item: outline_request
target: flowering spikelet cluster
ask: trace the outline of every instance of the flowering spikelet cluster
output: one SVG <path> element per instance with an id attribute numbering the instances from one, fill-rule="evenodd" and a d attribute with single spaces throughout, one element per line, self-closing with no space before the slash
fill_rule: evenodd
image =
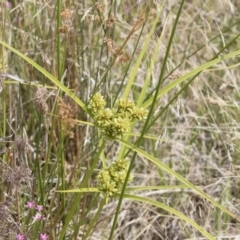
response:
<path id="1" fill-rule="evenodd" d="M 88 107 L 94 114 L 101 110 L 103 110 L 106 104 L 106 102 L 101 94 L 97 92 L 97 93 L 93 95 L 89 102 Z"/>
<path id="2" fill-rule="evenodd" d="M 103 42 L 107 44 L 107 47 L 110 53 L 115 57 L 116 57 L 116 64 L 120 64 L 120 63 L 122 64 L 131 60 L 131 58 L 128 54 L 123 52 L 124 51 L 119 48 L 114 48 L 113 44 L 113 40 L 109 38 L 105 38 L 104 37 Z"/>
<path id="3" fill-rule="evenodd" d="M 0 175 L 0 178 L 2 178 L 3 182 L 4 185 L 10 187 L 11 187 L 12 191 L 14 191 L 20 187 L 23 187 L 25 183 L 29 182 L 30 180 L 30 183 L 33 179 L 31 175 L 31 170 L 28 168 L 23 167 L 21 166 L 17 166 L 17 167 L 5 169 L 3 171 Z"/>
<path id="4" fill-rule="evenodd" d="M 100 20 L 105 18 L 103 12 L 104 14 L 104 9 L 102 5 L 98 3 L 96 5 L 97 13 L 98 11 L 97 15 L 93 15 L 92 19 L 96 21 L 100 21 Z M 105 27 L 109 27 L 113 25 L 113 23 L 117 20 L 112 16 L 108 16 L 108 19 L 107 17 L 104 21 L 103 19 L 103 25 L 104 23 Z"/>
<path id="5" fill-rule="evenodd" d="M 142 108 L 136 107 L 133 101 L 124 99 L 119 99 L 117 102 L 116 107 L 111 109 L 109 108 L 105 108 L 106 102 L 102 95 L 99 92 L 93 95 L 88 104 L 88 108 L 91 112 L 96 126 L 102 129 L 102 131 L 105 137 L 111 139 L 121 138 L 125 133 L 127 133 L 134 121 L 136 120 L 140 121 L 146 119 L 148 111 Z"/>
<path id="6" fill-rule="evenodd" d="M 71 28 L 73 20 L 73 11 L 69 9 L 65 9 L 60 15 L 61 15 L 62 25 L 59 29 L 59 32 L 62 34 L 68 34 L 68 33 Z"/>
<path id="7" fill-rule="evenodd" d="M 102 192 L 106 194 L 106 197 L 110 197 L 115 193 L 121 191 L 123 184 L 125 180 L 128 168 L 128 161 L 123 159 L 119 159 L 121 160 L 116 160 L 112 165 L 104 169 L 99 173 L 97 177 L 98 181 L 98 187 Z M 131 174 L 128 181 L 130 182 L 133 178 Z"/>
<path id="8" fill-rule="evenodd" d="M 28 143 L 28 140 L 25 138 L 16 138 L 15 143 L 15 147 L 17 152 L 19 153 L 23 152 L 26 148 Z"/>
<path id="9" fill-rule="evenodd" d="M 74 138 L 74 134 L 73 129 L 75 127 L 76 123 L 73 119 L 73 111 L 72 106 L 68 103 L 66 103 L 63 99 L 59 97 L 57 101 L 58 102 L 59 112 L 59 119 L 60 119 L 62 123 L 61 127 L 61 131 L 65 133 L 65 134 L 69 136 L 69 138 Z"/>
<path id="10" fill-rule="evenodd" d="M 37 110 L 42 114 L 43 114 L 47 113 L 48 109 L 48 104 L 47 106 L 46 100 L 47 90 L 44 88 L 38 88 L 36 92 L 35 93 L 35 102 Z"/>
<path id="11" fill-rule="evenodd" d="M 114 17 L 109 17 L 108 19 L 104 20 L 104 25 L 108 27 L 112 25 L 116 20 Z"/>

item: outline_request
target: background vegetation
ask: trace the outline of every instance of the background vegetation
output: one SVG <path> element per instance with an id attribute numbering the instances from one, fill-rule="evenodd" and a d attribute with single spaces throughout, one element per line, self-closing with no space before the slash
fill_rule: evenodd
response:
<path id="1" fill-rule="evenodd" d="M 240 86 L 239 56 L 240 4 L 239 0 L 187 1 L 181 0 L 161 1 L 126 1 L 110 0 L 88 1 L 0 0 L 1 24 L 1 59 L 0 150 L 1 154 L 0 179 L 0 239 L 180 239 L 240 239 L 239 223 L 240 205 L 239 114 Z M 100 109 L 93 111 L 89 102 L 98 91 L 105 100 L 106 106 L 114 112 L 111 119 L 118 128 L 113 130 L 99 122 Z M 125 122 L 133 115 L 133 109 L 140 109 L 146 113 L 139 121 Z M 136 108 L 128 107 L 119 115 L 119 98 L 135 104 Z M 123 159 L 128 161 L 117 169 L 113 164 Z M 109 138 L 109 131 L 117 134 Z"/>

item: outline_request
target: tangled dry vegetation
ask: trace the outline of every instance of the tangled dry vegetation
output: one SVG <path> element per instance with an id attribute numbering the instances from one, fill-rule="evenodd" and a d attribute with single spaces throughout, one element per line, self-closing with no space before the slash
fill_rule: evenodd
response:
<path id="1" fill-rule="evenodd" d="M 84 102 L 88 101 L 95 87 L 99 85 L 109 105 L 114 102 L 123 84 L 122 80 L 130 62 L 136 60 L 150 27 L 151 18 L 154 18 L 157 5 L 146 1 L 116 1 L 114 10 L 108 15 L 111 1 L 64 1 L 61 16 L 61 27 L 57 29 L 55 13 L 55 1 L 15 1 L 11 2 L 10 9 L 1 7 L 1 38 L 9 44 L 31 58 L 54 76 L 58 76 L 57 47 L 56 34 L 61 33 L 62 77 L 61 81 Z M 19 76 L 33 84 L 11 84 L 10 80 L 4 78 L 1 106 L 1 125 L 1 172 L 2 188 L 0 208 L 0 232 L 5 235 L 6 229 L 19 230 L 19 219 L 14 218 L 17 214 L 16 199 L 16 189 L 20 190 L 20 197 L 29 198 L 36 198 L 36 179 L 47 160 L 53 167 L 53 172 L 43 174 L 53 174 L 52 179 L 45 188 L 48 196 L 49 209 L 45 213 L 53 212 L 54 223 L 59 222 L 56 228 L 56 235 L 61 227 L 58 209 L 61 199 L 54 194 L 59 168 L 55 164 L 60 153 L 64 155 L 64 167 L 66 171 L 66 186 L 77 188 L 83 178 L 82 171 L 91 165 L 91 157 L 99 140 L 95 129 L 75 120 L 89 121 L 89 116 L 64 94 L 60 94 L 55 87 L 49 88 L 50 82 L 34 68 L 12 53 L 1 49 L 2 61 L 2 71 Z M 200 74 L 172 103 L 147 133 L 149 137 L 144 140 L 141 147 L 203 190 L 238 216 L 240 212 L 240 192 L 239 127 L 240 73 L 238 65 L 238 57 L 217 65 Z M 233 25 L 227 32 L 223 31 L 237 21 L 239 16 L 240 4 L 239 0 L 205 1 L 186 1 L 176 32 L 168 61 L 164 86 L 185 73 L 213 58 L 240 30 L 240 24 Z M 119 217 L 114 239 L 200 239 L 201 235 L 194 229 L 167 212 L 148 205 L 124 200 Z M 190 190 L 172 189 L 139 192 L 143 196 L 149 196 L 184 213 L 220 239 L 238 239 L 240 235 L 239 223 L 223 215 L 209 203 Z M 163 8 L 158 25 L 146 56 L 139 67 L 134 87 L 131 92 L 133 98 L 137 98 L 139 91 L 142 87 L 151 61 L 155 44 L 161 35 L 161 47 L 153 70 L 149 93 L 156 86 L 161 69 L 161 65 L 178 7 L 179 1 L 167 1 Z M 152 165 L 142 158 L 138 156 L 133 171 L 134 178 L 131 184 L 137 186 L 147 186 L 158 185 L 167 186 L 179 184 L 176 179 Z M 108 239 L 111 220 L 117 205 L 117 199 L 112 199 L 105 205 L 101 214 L 94 227 L 94 231 L 90 239 Z M 172 91 L 164 95 L 156 105 L 155 114 L 162 110 L 182 88 L 183 82 Z M 109 143 L 105 151 L 106 159 L 114 159 L 119 150 L 119 144 Z M 82 210 L 98 200 L 90 193 L 85 195 L 79 205 Z M 85 224 L 80 226 L 78 238 L 73 239 L 80 239 L 96 209 L 92 208 L 85 219 Z M 237 50 L 240 42 L 237 38 L 225 51 Z M 152 9 L 145 24 L 144 8 L 151 4 Z M 5 222 L 6 217 L 12 215 L 10 223 Z M 92 179 L 88 185 L 93 187 L 96 181 Z M 141 33 L 142 24 L 147 25 Z M 115 63 L 109 66 L 114 57 Z M 5 110 L 7 117 L 2 116 Z M 51 224 L 45 228 L 50 230 Z M 27 171 L 30 167 L 32 174 Z M 137 40 L 139 44 L 135 50 Z M 37 162 L 40 169 L 36 169 Z"/>

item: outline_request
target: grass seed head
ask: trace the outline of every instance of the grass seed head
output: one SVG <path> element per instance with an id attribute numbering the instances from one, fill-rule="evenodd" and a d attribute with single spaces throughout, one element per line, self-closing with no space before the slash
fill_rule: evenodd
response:
<path id="1" fill-rule="evenodd" d="M 111 197 L 114 193 L 119 192 L 122 188 L 123 184 L 125 180 L 128 169 L 128 161 L 123 159 L 119 159 L 121 160 L 117 160 L 110 165 L 110 166 L 105 169 L 104 169 L 99 173 L 97 178 L 98 180 L 98 187 L 106 196 L 107 197 Z M 132 175 L 131 175 L 128 181 L 129 182 L 133 179 Z"/>
<path id="2" fill-rule="evenodd" d="M 104 108 L 106 104 L 106 101 L 100 93 L 95 93 L 89 101 L 88 108 L 91 112 L 96 126 L 101 129 L 105 138 L 110 139 L 114 139 L 123 137 L 129 130 L 134 120 L 142 120 L 146 118 L 148 111 L 142 108 L 137 108 L 132 100 L 120 98 L 117 102 L 117 107 L 112 109 L 108 108 Z"/>
<path id="3" fill-rule="evenodd" d="M 48 106 L 46 101 L 47 91 L 45 88 L 38 88 L 36 92 L 35 93 L 35 104 L 37 109 L 39 113 L 44 114 L 46 114 L 48 111 Z"/>

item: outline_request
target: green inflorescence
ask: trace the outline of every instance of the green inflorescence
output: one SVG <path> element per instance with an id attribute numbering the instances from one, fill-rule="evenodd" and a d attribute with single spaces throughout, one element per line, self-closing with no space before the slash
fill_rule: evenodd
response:
<path id="1" fill-rule="evenodd" d="M 99 93 L 97 93 L 93 95 L 89 102 L 88 107 L 90 111 L 91 109 L 92 113 L 97 113 L 101 110 L 103 110 L 106 104 L 106 102 L 102 95 Z"/>
<path id="2" fill-rule="evenodd" d="M 91 98 L 87 106 L 90 111 L 91 112 L 96 126 L 102 130 L 103 134 L 106 138 L 113 139 L 120 138 L 126 133 L 127 133 L 130 128 L 135 120 L 140 121 L 146 119 L 148 111 L 142 108 L 136 107 L 133 101 L 124 99 L 118 99 L 116 107 L 111 108 L 105 108 L 106 102 L 102 95 L 99 93 L 95 93 Z"/>
<path id="3" fill-rule="evenodd" d="M 119 192 L 121 191 L 123 184 L 125 180 L 128 168 L 128 162 L 127 160 L 119 159 L 121 160 L 116 160 L 112 165 L 106 168 L 99 173 L 97 177 L 98 181 L 98 187 L 102 192 L 106 194 L 106 197 L 111 197 L 114 193 Z M 130 175 L 128 182 L 132 180 L 134 176 Z"/>

